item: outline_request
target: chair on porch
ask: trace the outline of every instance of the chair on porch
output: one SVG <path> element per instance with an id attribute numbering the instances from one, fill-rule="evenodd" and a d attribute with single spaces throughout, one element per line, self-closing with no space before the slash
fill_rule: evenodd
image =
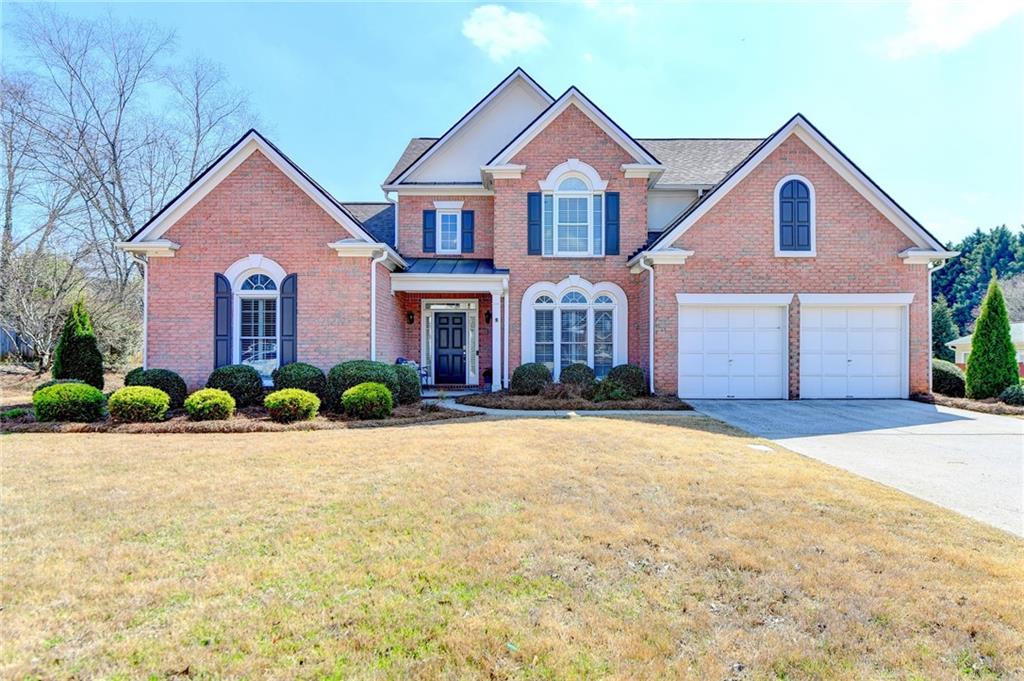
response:
<path id="1" fill-rule="evenodd" d="M 421 386 L 427 384 L 428 376 L 427 368 L 421 366 L 416 362 L 403 357 L 397 357 L 395 364 L 402 364 L 410 366 L 417 371 L 421 382 Z"/>

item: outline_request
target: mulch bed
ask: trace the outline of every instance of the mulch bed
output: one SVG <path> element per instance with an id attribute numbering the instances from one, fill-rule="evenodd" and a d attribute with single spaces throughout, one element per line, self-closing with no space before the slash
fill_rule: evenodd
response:
<path id="1" fill-rule="evenodd" d="M 462 396 L 456 399 L 458 403 L 473 406 L 498 409 L 546 411 L 556 410 L 693 410 L 692 406 L 674 396 L 646 396 L 631 400 L 595 402 L 580 398 L 551 398 L 540 396 L 513 395 L 505 391 L 500 391 Z"/>
<path id="2" fill-rule="evenodd" d="M 981 400 L 951 397 L 935 393 L 920 393 L 910 396 L 913 400 L 925 403 L 997 415 L 1024 416 L 1024 406 L 1009 405 L 992 398 Z"/>
<path id="3" fill-rule="evenodd" d="M 302 431 L 403 426 L 470 417 L 476 414 L 447 409 L 428 404 L 396 406 L 391 419 L 361 421 L 338 414 L 322 414 L 312 420 L 285 424 L 277 423 L 269 419 L 265 410 L 258 408 L 240 409 L 231 419 L 215 421 L 189 421 L 183 409 L 173 411 L 167 420 L 155 423 L 119 423 L 108 419 L 90 423 L 49 422 L 36 422 L 31 414 L 20 418 L 0 423 L 0 432 L 7 433 L 125 433 L 142 434 L 165 433 L 237 433 Z"/>

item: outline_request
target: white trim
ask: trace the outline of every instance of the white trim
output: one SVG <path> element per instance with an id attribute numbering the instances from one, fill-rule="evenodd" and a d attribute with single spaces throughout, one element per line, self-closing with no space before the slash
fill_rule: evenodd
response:
<path id="1" fill-rule="evenodd" d="M 247 276 L 257 272 L 268 275 L 275 283 L 279 289 L 287 274 L 283 267 L 275 261 L 260 254 L 251 254 L 234 262 L 224 271 L 223 275 L 235 292 Z"/>
<path id="2" fill-rule="evenodd" d="M 382 185 L 382 189 L 386 192 L 395 192 L 397 196 L 494 196 L 494 190 L 486 187 L 482 184 L 433 184 L 411 185 Z"/>
<path id="3" fill-rule="evenodd" d="M 774 253 L 776 257 L 816 257 L 816 202 L 814 186 L 808 178 L 798 174 L 791 174 L 780 179 L 776 185 L 773 196 L 774 232 Z M 797 180 L 801 182 L 808 188 L 810 204 L 810 250 L 806 251 L 792 250 L 782 250 L 780 243 L 780 192 L 784 184 L 792 180 Z"/>
<path id="4" fill-rule="evenodd" d="M 634 163 L 630 164 L 621 164 L 620 169 L 623 173 L 626 179 L 643 178 L 649 178 L 655 175 L 659 175 L 667 169 L 664 165 L 657 165 Z"/>
<path id="5" fill-rule="evenodd" d="M 553 101 L 550 95 L 541 89 L 521 68 L 517 68 L 500 83 L 483 99 L 479 102 L 439 139 L 435 142 L 393 180 L 391 184 L 385 186 L 386 189 L 399 185 L 402 181 L 453 137 L 493 100 L 515 81 L 521 79 L 526 83 L 549 104 Z"/>
<path id="6" fill-rule="evenodd" d="M 508 388 L 510 379 L 509 356 L 510 320 L 510 298 L 508 288 L 503 289 L 503 311 L 505 323 L 503 329 L 503 387 Z"/>
<path id="7" fill-rule="evenodd" d="M 166 239 L 157 239 L 147 242 L 118 242 L 114 245 L 129 253 L 149 257 L 174 257 L 176 251 L 180 248 L 180 244 Z"/>
<path id="8" fill-rule="evenodd" d="M 434 201 L 433 203 L 435 210 L 461 210 L 464 205 L 464 201 Z"/>
<path id="9" fill-rule="evenodd" d="M 577 159 L 570 159 L 551 169 L 546 178 L 538 182 L 541 191 L 548 192 L 556 192 L 558 183 L 565 175 L 574 173 L 582 176 L 590 186 L 591 192 L 602 192 L 606 190 L 608 182 L 602 179 L 598 172 L 590 165 Z"/>
<path id="10" fill-rule="evenodd" d="M 921 248 L 944 250 L 943 246 L 927 233 L 904 211 L 885 195 L 874 183 L 855 167 L 832 145 L 811 126 L 803 116 L 797 114 L 766 143 L 757 153 L 750 157 L 700 205 L 683 220 L 673 227 L 668 233 L 652 250 L 660 250 L 671 246 L 676 240 L 709 211 L 756 167 L 792 135 L 796 135 L 910 239 Z"/>
<path id="11" fill-rule="evenodd" d="M 791 304 L 794 294 L 788 293 L 760 294 L 686 294 L 678 293 L 676 297 L 678 305 L 711 306 L 787 306 Z"/>
<path id="12" fill-rule="evenodd" d="M 959 251 L 938 250 L 914 248 L 909 248 L 902 251 L 898 254 L 906 265 L 914 265 L 931 264 L 937 261 L 943 262 L 959 255 Z"/>
<path id="13" fill-rule="evenodd" d="M 628 261 L 627 264 L 631 269 L 632 273 L 636 274 L 642 269 L 646 269 L 643 264 L 644 262 L 654 265 L 668 264 L 673 265 L 680 265 L 684 264 L 688 257 L 694 255 L 694 251 L 675 248 L 670 248 L 658 251 L 642 251 Z"/>
<path id="14" fill-rule="evenodd" d="M 516 164 L 504 164 L 502 165 L 487 165 L 481 166 L 481 176 L 486 184 L 488 179 L 494 180 L 501 179 L 521 179 L 522 173 L 526 170 L 526 165 Z"/>
<path id="15" fill-rule="evenodd" d="M 502 318 L 501 292 L 491 292 L 491 308 L 492 324 L 491 328 L 492 360 L 491 366 L 492 374 L 492 381 L 491 388 L 492 392 L 500 391 L 502 384 L 502 370 L 501 337 L 505 322 Z"/>
<path id="16" fill-rule="evenodd" d="M 246 299 L 275 299 L 275 321 L 276 361 L 279 368 L 281 359 L 281 316 L 280 291 L 282 283 L 288 273 L 275 261 L 259 254 L 252 254 L 234 262 L 225 271 L 223 275 L 230 284 L 232 293 L 232 356 L 241 364 L 241 300 Z M 240 287 L 249 276 L 258 273 L 268 276 L 275 282 L 275 289 L 271 291 L 242 291 Z M 272 385 L 271 377 L 261 377 L 265 386 Z"/>
<path id="17" fill-rule="evenodd" d="M 373 243 L 352 239 L 348 239 L 326 244 L 328 247 L 336 251 L 339 257 L 361 257 L 376 258 L 382 250 L 388 257 L 383 263 L 392 271 L 397 267 L 407 267 L 407 262 L 390 246 L 381 242 Z"/>
<path id="18" fill-rule="evenodd" d="M 461 207 L 463 202 L 454 201 L 448 202 L 441 202 L 435 201 L 434 203 L 436 210 L 436 245 L 435 252 L 439 255 L 458 255 L 462 253 L 462 218 Z M 454 248 L 448 249 L 443 248 L 442 216 L 455 216 L 456 226 L 455 244 Z M 438 207 L 439 204 L 449 204 L 449 207 Z"/>
<path id="19" fill-rule="evenodd" d="M 908 305 L 912 303 L 914 298 L 914 293 L 877 293 L 855 294 L 816 294 L 798 293 L 801 306 L 867 306 Z"/>
<path id="20" fill-rule="evenodd" d="M 500 165 L 510 163 L 515 156 L 519 152 L 554 120 L 571 105 L 575 106 L 634 158 L 638 163 L 653 166 L 660 166 L 657 160 L 652 156 L 638 143 L 627 135 L 575 87 L 571 87 L 532 123 L 518 135 L 491 161 L 489 165 Z"/>
<path id="21" fill-rule="evenodd" d="M 390 276 L 392 292 L 455 293 L 489 293 L 500 292 L 508 287 L 508 274 L 485 274 L 471 275 L 395 272 Z"/>
<path id="22" fill-rule="evenodd" d="M 433 304 L 457 304 L 464 307 L 453 311 L 460 312 L 465 312 L 467 317 L 467 337 L 470 313 L 477 316 L 476 333 L 472 335 L 472 347 L 467 343 L 465 350 L 468 361 L 471 352 L 476 353 L 476 373 L 470 373 L 469 368 L 469 361 L 466 362 L 466 385 L 478 385 L 480 378 L 480 364 L 479 360 L 480 338 L 480 313 L 481 307 L 479 299 L 471 298 L 446 299 L 441 298 L 421 299 L 420 310 L 420 366 L 426 369 L 430 384 L 435 384 L 434 373 L 434 352 L 428 352 L 427 323 L 428 316 L 432 319 L 435 311 L 428 307 Z M 429 326 L 431 335 L 434 330 L 434 326 L 432 322 Z M 432 338 L 429 347 L 433 349 Z"/>

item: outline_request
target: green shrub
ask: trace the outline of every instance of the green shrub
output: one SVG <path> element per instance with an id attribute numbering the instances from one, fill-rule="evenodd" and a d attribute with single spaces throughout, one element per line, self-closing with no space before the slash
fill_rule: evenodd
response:
<path id="1" fill-rule="evenodd" d="M 593 399 L 594 402 L 619 401 L 630 400 L 634 397 L 626 386 L 616 379 L 608 377 L 598 383 Z"/>
<path id="2" fill-rule="evenodd" d="M 261 377 L 257 370 L 250 366 L 242 364 L 236 364 L 219 367 L 212 372 L 206 384 L 206 388 L 214 388 L 226 391 L 233 397 L 238 407 L 242 408 L 259 404 L 263 396 L 263 386 Z"/>
<path id="3" fill-rule="evenodd" d="M 176 373 L 170 370 L 157 368 L 141 371 L 134 370 L 125 376 L 125 386 L 146 386 L 159 389 L 168 394 L 170 402 L 170 409 L 181 409 L 188 393 L 185 381 Z"/>
<path id="4" fill-rule="evenodd" d="M 34 388 L 33 395 L 37 392 L 43 389 L 54 385 L 69 384 L 85 384 L 85 382 L 77 379 L 60 379 L 56 380 L 50 380 L 45 382 Z"/>
<path id="5" fill-rule="evenodd" d="M 1024 406 L 1024 386 L 1020 385 L 1014 385 L 1006 388 L 999 396 L 999 400 L 1005 404 L 1017 406 Z"/>
<path id="6" fill-rule="evenodd" d="M 575 385 L 585 389 L 594 384 L 596 380 L 595 374 L 593 369 L 584 363 L 574 363 L 562 369 L 559 378 L 559 383 L 566 384 Z"/>
<path id="7" fill-rule="evenodd" d="M 399 390 L 396 395 L 398 404 L 413 404 L 420 401 L 421 397 L 421 385 L 419 373 L 412 366 L 405 364 L 399 364 L 394 367 L 398 378 L 399 386 Z"/>
<path id="8" fill-rule="evenodd" d="M 310 420 L 317 416 L 320 406 L 320 399 L 312 392 L 296 388 L 286 388 L 269 393 L 264 399 L 264 405 L 273 421 L 287 423 L 300 420 Z"/>
<path id="9" fill-rule="evenodd" d="M 51 372 L 54 379 L 78 379 L 99 389 L 104 387 L 103 360 L 84 302 L 80 299 L 73 304 L 70 310 L 54 352 L 52 368 Z"/>
<path id="10" fill-rule="evenodd" d="M 538 395 L 544 387 L 552 382 L 551 372 L 545 364 L 535 362 L 523 364 L 516 368 L 512 375 L 510 385 L 510 393 L 518 395 Z"/>
<path id="11" fill-rule="evenodd" d="M 204 388 L 193 393 L 184 401 L 184 406 L 190 420 L 196 421 L 217 420 L 227 420 L 235 413 L 236 401 L 227 391 L 213 388 Z"/>
<path id="12" fill-rule="evenodd" d="M 640 367 L 632 364 L 624 364 L 613 367 L 604 381 L 611 379 L 617 382 L 625 392 L 627 396 L 626 399 L 631 399 L 648 394 L 648 387 L 645 370 Z"/>
<path id="13" fill-rule="evenodd" d="M 367 382 L 359 384 L 348 389 L 342 394 L 341 401 L 345 414 L 362 420 L 373 419 L 382 419 L 390 417 L 393 409 L 393 395 L 387 386 L 381 383 Z"/>
<path id="14" fill-rule="evenodd" d="M 275 390 L 279 390 L 291 388 L 298 389 L 312 393 L 321 400 L 325 399 L 327 392 L 327 380 L 323 371 L 317 367 L 303 362 L 296 362 L 281 367 L 273 371 L 272 378 Z"/>
<path id="15" fill-rule="evenodd" d="M 4 421 L 18 419 L 30 413 L 28 409 L 17 407 L 0 412 L 0 421 Z"/>
<path id="16" fill-rule="evenodd" d="M 112 419 L 125 422 L 151 422 L 162 421 L 166 416 L 170 403 L 170 397 L 166 392 L 154 387 L 140 385 L 138 386 L 128 386 L 115 391 L 108 400 L 108 409 Z"/>
<path id="17" fill-rule="evenodd" d="M 83 383 L 65 383 L 49 386 L 38 391 L 32 395 L 36 421 L 62 421 L 89 422 L 102 419 L 106 400 L 102 392 L 93 386 Z"/>
<path id="18" fill-rule="evenodd" d="M 401 390 L 398 375 L 394 366 L 380 362 L 365 360 L 353 360 L 336 365 L 328 373 L 328 386 L 329 400 L 332 408 L 339 410 L 343 408 L 341 400 L 344 393 L 350 388 L 360 384 L 369 382 L 380 383 L 386 386 L 392 395 L 398 395 Z"/>
<path id="19" fill-rule="evenodd" d="M 983 399 L 997 396 L 1008 387 L 1019 384 L 1019 376 L 1014 347 L 1011 336 L 1009 319 L 1002 292 L 993 273 L 971 341 L 971 348 L 967 364 L 965 388 L 967 397 L 974 399 Z"/>
<path id="20" fill-rule="evenodd" d="M 952 397 L 965 397 L 965 377 L 963 371 L 956 365 L 950 362 L 938 359 L 932 359 L 932 388 L 933 392 Z"/>

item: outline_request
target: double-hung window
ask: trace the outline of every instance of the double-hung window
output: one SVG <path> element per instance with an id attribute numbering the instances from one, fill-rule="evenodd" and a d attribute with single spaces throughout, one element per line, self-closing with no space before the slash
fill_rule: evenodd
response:
<path id="1" fill-rule="evenodd" d="M 274 280 L 264 274 L 253 274 L 244 280 L 238 292 L 239 304 L 239 355 L 241 363 L 254 367 L 264 379 L 269 379 L 274 369 L 278 368 L 278 291 Z"/>
<path id="2" fill-rule="evenodd" d="M 440 210 L 437 212 L 438 232 L 438 236 L 437 253 L 452 254 L 457 254 L 461 252 L 461 213 L 457 210 Z"/>
<path id="3" fill-rule="evenodd" d="M 595 192 L 585 177 L 575 174 L 570 174 L 559 181 L 554 191 L 545 193 L 543 197 L 542 224 L 543 235 L 542 246 L 544 255 L 569 257 L 603 256 L 604 196 L 602 192 Z"/>

